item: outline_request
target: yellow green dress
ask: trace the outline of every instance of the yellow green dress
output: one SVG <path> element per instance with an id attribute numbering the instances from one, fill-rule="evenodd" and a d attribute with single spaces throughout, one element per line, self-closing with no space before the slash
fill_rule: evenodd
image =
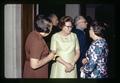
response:
<path id="1" fill-rule="evenodd" d="M 52 36 L 51 43 L 51 51 L 56 51 L 56 55 L 54 56 L 59 56 L 65 61 L 69 63 L 71 63 L 73 61 L 75 54 L 75 50 L 78 49 L 79 49 L 79 45 L 78 40 L 76 34 L 71 32 L 68 36 L 65 37 L 59 34 L 61 33 L 59 32 L 57 33 Z M 77 75 L 76 64 L 74 70 L 70 71 L 72 72 L 66 73 L 65 70 L 65 66 L 62 64 L 58 62 L 56 62 L 52 64 L 51 72 L 50 77 L 51 78 L 77 78 Z"/>

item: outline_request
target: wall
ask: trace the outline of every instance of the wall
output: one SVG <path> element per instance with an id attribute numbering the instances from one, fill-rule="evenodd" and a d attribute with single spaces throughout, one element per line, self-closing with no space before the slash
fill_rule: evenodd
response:
<path id="1" fill-rule="evenodd" d="M 70 16 L 73 18 L 75 18 L 75 17 L 80 15 L 80 4 L 66 4 L 65 7 L 65 15 Z"/>
<path id="2" fill-rule="evenodd" d="M 21 78 L 21 4 L 6 4 L 4 7 L 5 10 L 4 11 L 5 16 L 4 23 L 4 40 L 5 42 L 4 49 L 5 47 L 4 52 L 5 55 L 4 60 L 4 68 L 5 66 L 4 70 L 5 68 L 4 75 L 5 73 L 5 78 Z"/>

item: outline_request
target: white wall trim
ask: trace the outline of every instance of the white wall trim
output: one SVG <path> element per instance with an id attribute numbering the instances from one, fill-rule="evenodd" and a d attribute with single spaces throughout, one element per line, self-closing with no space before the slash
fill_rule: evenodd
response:
<path id="1" fill-rule="evenodd" d="M 4 23 L 5 28 L 4 26 L 4 37 L 5 41 L 4 39 L 5 42 L 4 49 L 5 47 L 4 51 L 5 49 L 4 53 L 5 51 L 4 63 L 5 67 L 4 65 L 5 72 L 4 73 L 6 78 L 21 78 L 21 4 L 6 4 L 4 7 L 5 11 L 4 12 L 5 16 L 4 14 L 5 18 Z"/>
<path id="2" fill-rule="evenodd" d="M 65 15 L 67 16 L 71 16 L 74 20 L 75 17 L 80 15 L 80 4 L 66 4 L 65 7 Z"/>

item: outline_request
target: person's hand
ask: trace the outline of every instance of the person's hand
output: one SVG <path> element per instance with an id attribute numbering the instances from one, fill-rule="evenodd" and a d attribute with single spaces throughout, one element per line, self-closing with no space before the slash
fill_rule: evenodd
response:
<path id="1" fill-rule="evenodd" d="M 74 65 L 73 65 L 69 63 L 67 63 L 66 66 L 65 72 L 70 72 L 74 69 Z"/>
<path id="2" fill-rule="evenodd" d="M 48 60 L 52 60 L 54 58 L 55 54 L 54 52 L 50 52 L 48 56 L 47 55 Z"/>
<path id="3" fill-rule="evenodd" d="M 87 58 L 83 58 L 82 63 L 83 65 L 87 63 L 88 63 L 88 62 Z"/>

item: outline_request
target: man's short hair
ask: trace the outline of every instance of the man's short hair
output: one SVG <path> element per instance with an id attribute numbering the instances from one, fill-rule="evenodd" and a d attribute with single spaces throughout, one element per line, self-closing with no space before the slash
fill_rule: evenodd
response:
<path id="1" fill-rule="evenodd" d="M 76 25 L 79 20 L 84 19 L 86 19 L 82 16 L 76 16 L 74 19 L 74 24 Z"/>

